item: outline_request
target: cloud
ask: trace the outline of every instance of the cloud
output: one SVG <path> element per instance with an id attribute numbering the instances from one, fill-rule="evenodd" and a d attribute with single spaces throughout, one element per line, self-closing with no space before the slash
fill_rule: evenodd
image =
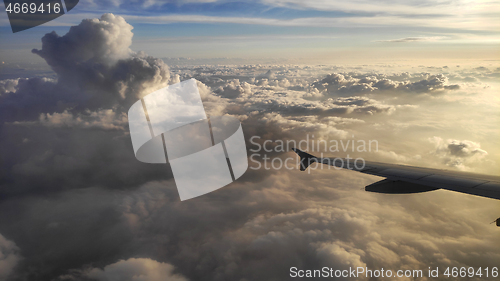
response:
<path id="1" fill-rule="evenodd" d="M 229 81 L 225 86 L 221 86 L 217 89 L 214 92 L 225 98 L 236 98 L 243 94 L 247 95 L 251 94 L 251 88 L 249 84 L 245 82 L 241 83 L 241 86 L 238 79 L 234 79 L 233 81 Z"/>
<path id="2" fill-rule="evenodd" d="M 437 36 L 432 36 L 428 37 L 409 37 L 397 39 L 383 40 L 379 40 L 375 42 L 381 42 L 400 43 L 415 42 L 430 41 L 434 41 L 446 39 L 449 39 L 449 37 Z"/>
<path id="3" fill-rule="evenodd" d="M 289 132 L 297 138 L 299 139 L 305 135 L 309 134 L 313 135 L 316 134 L 316 137 L 333 138 L 337 139 L 338 138 L 342 139 L 347 137 L 348 133 L 346 131 L 338 129 L 334 126 L 335 122 L 329 122 L 325 123 L 320 121 L 318 117 L 312 116 L 304 117 L 288 118 L 276 113 L 268 113 L 261 117 L 259 116 L 261 121 L 266 123 L 266 126 L 275 126 L 280 129 L 281 132 Z"/>
<path id="4" fill-rule="evenodd" d="M 128 120 L 125 113 L 118 114 L 111 109 L 106 109 L 93 112 L 88 110 L 75 116 L 66 110 L 61 113 L 56 112 L 52 114 L 48 113 L 40 115 L 39 121 L 42 125 L 50 127 L 66 127 L 99 128 L 109 130 L 124 130 Z"/>
<path id="5" fill-rule="evenodd" d="M 104 14 L 100 19 L 84 20 L 78 25 L 71 28 L 66 35 L 60 36 L 53 32 L 46 34 L 42 39 L 42 50 L 33 49 L 33 53 L 43 57 L 57 75 L 57 80 L 41 78 L 18 79 L 16 86 L 10 81 L 9 92 L 0 96 L 0 113 L 3 121 L 16 120 L 31 120 L 39 118 L 40 114 L 56 112 L 61 113 L 65 110 L 80 112 L 86 110 L 115 109 L 123 113 L 134 101 L 153 90 L 167 85 L 170 79 L 170 73 L 163 61 L 142 53 L 134 53 L 129 48 L 132 41 L 132 27 L 122 17 L 109 14 Z"/>
<path id="6" fill-rule="evenodd" d="M 69 32 L 65 35 L 61 37 L 54 32 L 46 34 L 42 39 L 42 50 L 33 49 L 33 53 L 37 54 L 46 60 L 55 72 L 62 76 L 64 70 L 69 70 L 68 67 L 87 62 L 91 59 L 95 64 L 102 63 L 111 64 L 115 63 L 120 59 L 124 59 L 129 57 L 131 53 L 129 47 L 132 42 L 132 31 L 133 27 L 129 24 L 121 17 L 110 14 L 105 14 L 99 19 L 84 19 L 79 25 L 71 27 Z M 70 53 L 66 50 L 72 50 Z"/>
<path id="7" fill-rule="evenodd" d="M 289 276 L 289 267 L 294 266 L 305 269 L 314 269 L 326 266 L 344 270 L 350 266 L 367 266 L 371 268 L 426 270 L 429 263 L 439 267 L 454 264 L 473 266 L 493 266 L 499 255 L 490 245 L 499 241 L 486 221 L 496 207 L 494 200 L 474 198 L 445 191 L 409 196 L 380 195 L 367 193 L 359 189 L 376 180 L 368 176 L 360 176 L 349 171 L 314 170 L 311 174 L 283 170 L 278 174 L 263 178 L 257 182 L 237 182 L 226 188 L 191 201 L 178 202 L 173 181 L 151 182 L 138 189 L 118 193 L 96 189 L 63 192 L 58 198 L 34 198 L 13 204 L 0 204 L 1 227 L 17 235 L 18 244 L 28 258 L 26 266 L 34 267 L 31 272 L 44 280 L 62 279 L 91 277 L 103 280 L 140 274 L 147 267 L 153 274 L 164 269 L 169 277 L 174 272 L 189 280 L 261 280 Z M 455 208 L 457 204 L 464 205 L 482 202 L 478 209 L 460 211 Z M 28 228 L 39 233 L 34 241 Z M 46 265 L 43 269 L 35 266 L 41 262 Z M 21 226 L 16 227 L 16 221 L 24 221 Z M 146 258 L 129 259 L 132 255 Z M 14 216 L 5 213 L 9 208 Z M 92 268 L 84 267 L 91 262 Z"/>
<path id="8" fill-rule="evenodd" d="M 335 74 L 329 74 L 324 78 L 312 84 L 312 86 L 321 91 L 325 91 L 329 94 L 333 94 L 337 93 L 350 95 L 375 92 L 392 91 L 396 91 L 412 93 L 428 93 L 439 92 L 447 90 L 455 90 L 460 89 L 460 86 L 456 84 L 448 85 L 448 79 L 444 74 L 427 75 L 423 77 L 424 79 L 412 82 L 408 80 L 400 81 L 396 81 L 382 76 L 377 77 L 373 75 L 362 75 L 352 76 L 348 74 L 333 73 Z"/>
<path id="9" fill-rule="evenodd" d="M 249 112 L 253 111 L 266 112 L 278 112 L 285 115 L 308 115 L 329 116 L 342 115 L 356 113 L 366 114 L 383 113 L 390 113 L 394 111 L 394 107 L 389 105 L 384 104 L 372 99 L 357 96 L 348 98 L 342 98 L 328 99 L 324 101 L 309 101 L 300 99 L 296 100 L 285 95 L 281 97 L 275 97 L 271 100 L 261 93 L 255 95 L 251 98 L 252 103 L 246 107 Z"/>
<path id="10" fill-rule="evenodd" d="M 339 172 L 314 170 L 314 175 L 308 176 L 297 171 L 289 171 L 267 178 L 261 182 L 242 185 L 236 184 L 222 192 L 212 193 L 195 201 L 178 204 L 161 191 L 166 189 L 158 184 L 152 184 L 123 198 L 119 208 L 127 219 L 127 223 L 134 234 L 145 238 L 131 241 L 132 248 L 147 250 L 153 255 L 166 259 L 190 280 L 237 280 L 241 279 L 258 280 L 288 276 L 290 267 L 294 266 L 306 269 L 319 269 L 324 266 L 340 269 L 356 266 L 391 269 L 427 269 L 428 265 L 445 266 L 456 263 L 469 265 L 494 264 L 498 254 L 488 245 L 499 239 L 489 231 L 487 223 L 481 224 L 476 221 L 477 212 L 458 212 L 453 207 L 458 203 L 465 204 L 473 199 L 444 191 L 413 196 L 394 196 L 369 194 L 354 187 L 361 187 L 374 180 L 364 177 L 360 179 L 347 172 Z M 213 205 L 218 201 L 230 197 L 224 206 Z M 495 201 L 482 201 L 493 209 Z M 442 202 L 448 196 L 452 196 L 453 202 Z M 456 250 L 458 244 L 461 250 L 470 253 L 466 255 Z M 483 235 L 477 240 L 477 230 Z"/>
<path id="11" fill-rule="evenodd" d="M 32 51 L 44 58 L 57 75 L 56 79 L 35 77 L 5 80 L 1 83 L 3 91 L 0 97 L 1 135 L 10 137 L 1 139 L 0 153 L 6 161 L 2 161 L 2 175 L 5 180 L 0 183 L 0 194 L 24 194 L 33 191 L 42 193 L 87 186 L 98 185 L 121 189 L 127 186 L 134 186 L 139 178 L 143 181 L 152 176 L 162 178 L 172 176 L 167 172 L 161 171 L 160 166 L 142 169 L 132 153 L 127 154 L 122 151 L 132 151 L 129 136 L 125 133 L 127 124 L 126 113 L 130 105 L 144 95 L 178 80 L 179 76 L 170 76 L 170 72 L 163 61 L 140 52 L 131 52 L 132 28 L 122 17 L 105 14 L 99 19 L 88 19 L 73 27 L 63 36 L 48 32 L 42 39 L 42 49 Z M 145 170 L 154 171 L 155 176 Z M 124 179 L 121 175 L 131 175 Z M 116 167 L 125 173 L 117 172 Z M 111 131 L 107 134 L 100 130 Z"/>
<path id="12" fill-rule="evenodd" d="M 208 115 L 233 115 L 241 119 L 247 142 L 252 136 L 260 136 L 259 143 L 270 141 L 269 147 L 276 147 L 276 140 L 302 140 L 308 136 L 316 140 L 349 139 L 379 140 L 381 152 L 362 155 L 388 161 L 444 168 L 451 158 L 461 160 L 468 168 L 495 168 L 495 147 L 487 136 L 494 136 L 496 129 L 488 112 L 499 112 L 487 89 L 475 93 L 464 87 L 451 91 L 456 85 L 447 80 L 460 81 L 460 77 L 477 76 L 488 72 L 481 69 L 439 74 L 440 68 L 394 72 L 394 66 L 295 66 L 291 65 L 183 66 L 168 68 L 164 63 L 114 42 L 129 42 L 131 27 L 117 16 L 106 15 L 99 19 L 86 21 L 63 36 L 47 35 L 39 52 L 54 68 L 58 78 L 26 78 L 4 81 L 0 104 L 3 123 L 0 128 L 0 232 L 14 241 L 3 242 L 2 255 L 10 257 L 7 271 L 17 280 L 137 280 L 167 277 L 176 280 L 280 280 L 288 277 L 291 266 L 307 269 L 320 269 L 323 265 L 344 270 L 351 266 L 366 266 L 373 269 L 427 269 L 429 265 L 438 266 L 492 267 L 500 257 L 494 246 L 500 242 L 488 223 L 497 217 L 498 205 L 494 200 L 443 191 L 405 196 L 367 193 L 362 187 L 381 179 L 349 171 L 323 170 L 317 167 L 308 173 L 291 170 L 250 169 L 237 182 L 198 198 L 181 202 L 168 165 L 143 164 L 135 159 L 127 130 L 125 114 L 129 104 L 158 87 L 194 77 L 199 80 L 198 85 Z M 296 155 L 286 151 L 259 152 L 258 163 L 266 156 L 296 164 Z M 462 104 L 450 98 L 465 97 L 486 100 L 477 104 Z M 438 133 L 452 136 L 449 141 L 435 137 L 431 154 L 428 137 Z M 463 112 L 474 112 L 483 123 L 469 123 Z M 466 141 L 468 135 L 478 135 L 476 141 Z M 56 49 L 66 54 L 58 59 Z M 72 48 L 73 40 L 83 45 Z"/>
<path id="13" fill-rule="evenodd" d="M 7 277 L 12 273 L 14 268 L 19 262 L 22 258 L 19 249 L 13 241 L 7 240 L 4 236 L 0 234 L 0 280 L 7 280 Z"/>
<path id="14" fill-rule="evenodd" d="M 404 15 L 389 15 L 361 16 L 357 15 L 345 17 L 321 17 L 299 18 L 288 19 L 272 18 L 244 17 L 228 17 L 201 15 L 192 14 L 188 15 L 142 16 L 141 15 L 122 15 L 127 20 L 131 22 L 155 24 L 182 23 L 214 23 L 237 24 L 284 26 L 295 27 L 299 26 L 312 27 L 339 27 L 400 26 L 437 27 L 464 30 L 483 30 L 496 31 L 498 27 L 493 17 L 481 17 L 475 14 L 466 15 L 468 22 L 474 21 L 483 23 L 480 25 L 470 25 L 463 21 L 459 20 L 453 15 L 446 15 L 431 18 L 423 16 L 418 17 L 408 17 Z M 372 9 L 371 13 L 375 12 Z"/>
<path id="15" fill-rule="evenodd" d="M 122 260 L 106 266 L 102 269 L 95 268 L 87 270 L 83 275 L 94 280 L 105 281 L 137 281 L 141 280 L 148 281 L 184 281 L 188 280 L 181 275 L 173 273 L 174 269 L 172 265 L 155 261 L 147 258 L 131 258 L 127 260 Z"/>
<path id="16" fill-rule="evenodd" d="M 446 141 L 439 137 L 434 137 L 429 140 L 436 145 L 436 152 L 458 157 L 464 158 L 468 158 L 477 155 L 485 155 L 488 153 L 480 148 L 480 144 L 472 141 L 466 140 L 461 141 L 449 139 Z"/>
<path id="17" fill-rule="evenodd" d="M 223 5 L 235 14 L 243 14 L 247 4 L 238 2 L 228 6 L 226 1 L 207 0 L 193 1 L 154 1 L 150 0 L 129 2 L 112 0 L 110 1 L 85 1 L 79 4 L 80 9 L 86 12 L 47 23 L 51 25 L 73 25 L 77 19 L 99 16 L 102 10 L 119 8 L 123 17 L 128 21 L 134 23 L 162 24 L 177 23 L 208 23 L 241 24 L 279 26 L 336 27 L 344 27 L 349 28 L 356 27 L 391 26 L 422 27 L 484 31 L 498 31 L 498 26 L 495 15 L 492 11 L 499 11 L 499 5 L 493 1 L 480 2 L 452 1 L 445 2 L 426 1 L 418 5 L 410 1 L 396 4 L 385 1 L 369 1 L 365 0 L 353 2 L 333 1 L 309 1 L 305 2 L 294 0 L 262 0 L 257 7 L 271 13 L 266 14 L 277 16 L 255 17 L 247 14 L 239 17 L 235 16 L 214 15 L 204 11 L 215 10 Z M 314 16 L 289 18 L 282 16 L 291 10 L 307 11 Z M 172 6 L 176 7 L 188 5 L 188 10 L 197 11 L 190 14 L 169 14 L 172 10 Z M 145 10 L 152 13 L 148 15 L 137 13 L 138 9 Z M 162 13 L 166 15 L 157 15 Z"/>
<path id="18" fill-rule="evenodd" d="M 220 85 L 213 92 L 218 96 L 226 100 L 226 111 L 231 114 L 245 114 L 249 112 L 270 113 L 277 113 L 288 116 L 307 115 L 315 115 L 323 117 L 330 116 L 352 114 L 369 114 L 386 113 L 391 114 L 397 107 L 385 104 L 376 100 L 361 96 L 341 97 L 332 98 L 326 94 L 320 92 L 313 88 L 306 82 L 295 79 L 290 80 L 286 78 L 278 78 L 270 80 L 259 75 L 257 78 L 252 78 L 247 82 L 237 79 L 226 81 L 222 86 L 218 80 L 217 82 L 205 81 L 209 84 Z M 353 92 L 359 93 L 363 91 L 354 91 L 355 84 L 351 88 Z"/>
<path id="19" fill-rule="evenodd" d="M 188 3 L 205 3 L 218 2 L 218 0 L 183 0 L 185 1 L 177 0 L 140 0 L 133 3 L 146 8 L 151 6 L 156 7 L 168 4 L 182 5 Z M 124 4 L 128 4 L 128 2 L 127 1 L 117 0 L 105 0 L 103 1 L 99 1 L 100 3 L 104 3 L 117 7 L 123 6 Z M 85 3 L 90 5 L 94 4 L 92 0 L 91 3 Z"/>
<path id="20" fill-rule="evenodd" d="M 473 15 L 477 13 L 486 14 L 490 11 L 499 9 L 498 3 L 493 2 L 479 3 L 481 4 L 458 1 L 432 1 L 428 0 L 417 3 L 412 1 L 401 3 L 393 3 L 381 0 L 373 1 L 364 0 L 353 2 L 348 2 L 336 0 L 330 1 L 315 0 L 306 2 L 298 0 L 263 0 L 262 2 L 270 6 L 277 7 L 282 7 L 302 10 L 307 9 L 325 11 L 341 11 L 354 14 L 363 13 L 379 15 L 431 15 L 437 15 L 439 20 L 446 15 L 451 16 L 455 19 L 459 19 L 454 17 L 459 12 L 466 16 Z M 428 16 L 426 19 L 431 20 Z"/>
<path id="21" fill-rule="evenodd" d="M 173 76 L 162 61 L 130 50 L 131 26 L 118 16 L 104 15 L 100 19 L 86 20 L 63 36 L 46 35 L 41 50 L 36 51 L 48 61 L 57 73 L 57 79 L 37 78 L 5 80 L 1 83 L 9 88 L 0 97 L 2 110 L 3 134 L 10 136 L 1 140 L 0 151 L 6 160 L 0 172 L 6 180 L 0 184 L 0 193 L 7 195 L 35 192 L 45 193 L 92 186 L 116 189 L 132 188 L 150 180 L 168 179 L 171 174 L 158 165 L 148 165 L 136 162 L 133 153 L 122 153 L 131 150 L 125 115 L 129 105 L 140 97 L 164 85 L 193 77 L 199 80 L 198 84 L 207 114 L 215 116 L 229 114 L 236 115 L 242 120 L 247 136 L 258 135 L 276 139 L 300 139 L 309 134 L 327 138 L 342 139 L 354 134 L 360 136 L 369 132 L 370 116 L 390 116 L 416 110 L 419 106 L 408 96 L 414 93 L 447 94 L 460 85 L 448 83 L 448 75 L 415 72 L 388 73 L 369 71 L 359 68 L 354 72 L 342 67 L 325 67 L 270 65 L 179 67 Z M 401 159 L 414 159 L 414 155 L 403 155 L 396 150 Z M 60 58 L 56 54 L 64 48 L 68 48 Z M 359 123 L 346 123 L 345 120 L 357 120 Z M 331 74 L 332 69 L 345 71 Z M 331 118 L 339 118 L 340 122 L 333 122 Z M 73 81 L 75 87 L 64 81 Z M 86 32 L 96 35 L 79 35 Z M 384 151 L 394 151 L 392 147 Z"/>
<path id="22" fill-rule="evenodd" d="M 16 87 L 18 83 L 18 79 L 7 79 L 3 80 L 0 80 L 0 96 L 8 92 L 14 92 Z"/>
<path id="23" fill-rule="evenodd" d="M 461 170 L 469 170 L 470 168 L 466 166 L 482 160 L 488 153 L 481 148 L 480 144 L 472 141 L 466 140 L 456 140 L 450 139 L 446 140 L 446 141 L 439 137 L 434 136 L 428 140 L 435 145 L 436 149 L 434 153 L 448 166 L 455 167 Z"/>
<path id="24" fill-rule="evenodd" d="M 488 153 L 480 148 L 480 145 L 471 141 L 463 141 L 451 140 L 448 145 L 448 149 L 451 155 L 457 156 L 460 157 L 470 157 L 476 154 L 482 154 L 484 155 Z"/>
<path id="25" fill-rule="evenodd" d="M 120 124 L 106 118 L 114 118 L 104 114 L 84 117 L 86 118 L 54 113 L 37 122 L 25 123 L 14 123 L 3 126 L 1 135 L 10 137 L 2 139 L 0 149 L 3 159 L 1 173 L 3 180 L 0 185 L 0 193 L 4 199 L 10 196 L 32 194 L 48 194 L 64 190 L 94 186 L 118 190 L 130 188 L 135 188 L 138 184 L 154 179 L 166 179 L 172 176 L 168 166 L 158 165 L 147 165 L 136 160 L 132 148 L 130 137 Z"/>

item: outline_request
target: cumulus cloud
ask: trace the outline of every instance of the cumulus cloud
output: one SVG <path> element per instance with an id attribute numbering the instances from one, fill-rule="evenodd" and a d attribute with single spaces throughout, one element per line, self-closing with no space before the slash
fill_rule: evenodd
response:
<path id="1" fill-rule="evenodd" d="M 221 86 L 217 89 L 214 92 L 225 98 L 236 98 L 244 94 L 248 95 L 251 94 L 251 88 L 249 84 L 245 82 L 244 82 L 240 84 L 239 80 L 237 79 L 233 79 L 235 80 L 230 81 L 223 86 Z"/>
<path id="2" fill-rule="evenodd" d="M 7 79 L 3 80 L 0 80 L 0 96 L 8 92 L 14 92 L 16 87 L 18 83 L 18 79 Z"/>
<path id="3" fill-rule="evenodd" d="M 438 92 L 446 90 L 456 90 L 460 88 L 460 86 L 456 84 L 450 85 L 447 84 L 448 78 L 442 74 L 428 75 L 423 79 L 413 82 L 407 80 L 405 81 L 395 81 L 388 78 L 381 77 L 377 77 L 373 75 L 367 75 L 359 78 L 346 74 L 335 73 L 328 75 L 324 78 L 314 83 L 313 86 L 319 90 L 324 91 L 329 94 L 333 94 L 337 93 L 344 94 L 357 94 L 387 91 L 396 91 L 412 93 L 429 93 Z"/>
<path id="4" fill-rule="evenodd" d="M 436 146 L 434 153 L 447 165 L 456 168 L 463 170 L 469 170 L 470 168 L 466 166 L 482 160 L 488 153 L 481 148 L 480 144 L 472 141 L 466 140 L 456 140 L 450 139 L 446 140 L 446 141 L 439 137 L 434 136 L 428 140 Z"/>
<path id="5" fill-rule="evenodd" d="M 395 109 L 393 106 L 384 104 L 373 99 L 362 97 L 357 97 L 328 99 L 324 101 L 310 101 L 300 98 L 294 98 L 285 93 L 281 94 L 274 94 L 273 98 L 269 98 L 269 96 L 261 92 L 254 95 L 251 99 L 252 103 L 247 103 L 246 109 L 251 112 L 253 111 L 268 112 L 278 112 L 287 115 L 308 115 L 331 116 L 355 113 L 364 113 L 368 114 L 381 113 L 391 113 Z"/>
<path id="6" fill-rule="evenodd" d="M 78 25 L 72 27 L 66 35 L 60 36 L 54 32 L 46 34 L 42 39 L 42 49 L 32 51 L 43 58 L 57 75 L 57 80 L 42 78 L 19 79 L 16 83 L 12 81 L 3 82 L 2 85 L 8 85 L 9 92 L 1 95 L 0 112 L 3 121 L 16 120 L 33 120 L 41 114 L 56 112 L 60 113 L 68 109 L 75 111 L 106 109 L 114 108 L 119 111 L 124 111 L 139 98 L 153 90 L 167 85 L 170 79 L 170 72 L 163 61 L 140 52 L 136 53 L 130 50 L 133 35 L 131 26 L 121 17 L 110 14 L 105 14 L 99 19 L 85 19 Z"/>
<path id="7" fill-rule="evenodd" d="M 85 19 L 79 25 L 71 27 L 69 32 L 65 35 L 61 37 L 54 32 L 46 34 L 42 39 L 42 50 L 33 49 L 34 53 L 39 55 L 46 60 L 56 73 L 63 74 L 62 71 L 69 70 L 67 66 L 74 66 L 92 60 L 96 63 L 101 63 L 114 64 L 117 60 L 128 58 L 132 51 L 128 48 L 131 44 L 133 35 L 132 31 L 133 27 L 129 24 L 121 17 L 110 14 L 105 14 L 99 19 Z"/>
<path id="8" fill-rule="evenodd" d="M 304 86 L 303 81 L 298 81 L 295 79 L 291 81 L 285 78 L 270 80 L 266 78 L 258 79 L 252 78 L 247 82 L 236 79 L 230 80 L 217 87 L 213 92 L 219 97 L 223 98 L 225 103 L 226 111 L 231 114 L 245 114 L 249 112 L 268 113 L 276 113 L 289 116 L 308 115 L 312 115 L 324 117 L 331 116 L 353 114 L 370 114 L 385 113 L 390 114 L 397 110 L 395 106 L 389 105 L 374 99 L 361 96 L 341 97 L 331 98 L 327 96 L 325 97 L 315 89 L 308 86 Z M 220 82 L 216 82 L 206 81 L 207 84 L 217 86 Z"/>
<path id="9" fill-rule="evenodd" d="M 45 192 L 97 184 L 119 189 L 137 183 L 137 178 L 147 179 L 133 172 L 142 170 L 132 154 L 122 153 L 131 147 L 129 136 L 124 134 L 127 124 L 126 113 L 130 105 L 144 95 L 178 80 L 179 76 L 170 76 L 170 71 L 163 61 L 140 52 L 133 52 L 130 48 L 133 34 L 131 26 L 122 17 L 105 13 L 100 19 L 87 19 L 69 29 L 67 34 L 60 36 L 54 32 L 46 34 L 42 39 L 42 48 L 32 50 L 46 61 L 57 75 L 56 79 L 35 77 L 5 80 L 1 83 L 0 112 L 2 134 L 10 137 L 1 139 L 0 153 L 6 161 L 2 162 L 2 173 L 4 180 L 0 185 L 0 194 L 23 193 L 30 191 Z M 129 178 L 110 176 L 122 174 L 111 171 L 121 166 L 120 170 L 136 175 Z M 159 173 L 159 167 L 154 167 L 156 177 L 170 177 L 169 173 Z M 113 131 L 107 134 L 100 130 Z M 120 158 L 121 164 L 114 161 Z"/>

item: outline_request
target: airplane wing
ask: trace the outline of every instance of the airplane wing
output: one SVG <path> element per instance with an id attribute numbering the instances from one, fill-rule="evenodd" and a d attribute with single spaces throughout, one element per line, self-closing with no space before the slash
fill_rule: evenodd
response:
<path id="1" fill-rule="evenodd" d="M 354 159 L 336 158 L 319 158 L 295 148 L 291 149 L 296 152 L 301 158 L 300 165 L 300 170 L 305 171 L 309 165 L 315 162 L 332 166 L 336 169 L 344 168 L 368 174 L 384 177 L 385 179 L 366 186 L 364 190 L 372 192 L 396 194 L 415 193 L 430 191 L 440 189 L 445 189 L 480 196 L 496 199 L 500 199 L 500 176 L 485 175 L 463 172 L 408 166 L 382 163 L 376 162 L 364 161 L 364 165 L 359 161 L 355 162 Z M 498 225 L 500 221 L 500 218 L 496 224 Z"/>

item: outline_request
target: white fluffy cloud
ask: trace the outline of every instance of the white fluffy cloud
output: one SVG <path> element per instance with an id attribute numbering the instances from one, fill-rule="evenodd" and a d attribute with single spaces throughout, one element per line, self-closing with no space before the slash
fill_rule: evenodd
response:
<path id="1" fill-rule="evenodd" d="M 39 55 L 46 60 L 49 65 L 58 73 L 68 70 L 68 66 L 72 66 L 92 60 L 97 64 L 102 63 L 112 64 L 119 60 L 128 58 L 132 52 L 129 48 L 132 43 L 132 39 L 133 35 L 132 31 L 133 27 L 125 21 L 122 17 L 111 14 L 105 14 L 99 19 L 84 19 L 79 25 L 71 27 L 70 31 L 65 36 L 61 37 L 54 32 L 49 33 L 43 37 L 42 42 L 43 43 L 42 50 L 33 50 L 34 53 Z"/>
<path id="2" fill-rule="evenodd" d="M 75 112 L 79 112 L 87 110 L 114 109 L 120 112 L 125 112 L 131 104 L 144 95 L 154 90 L 167 85 L 170 81 L 170 72 L 166 64 L 161 60 L 147 55 L 141 52 L 137 53 L 130 50 L 133 35 L 131 26 L 121 17 L 110 14 L 105 14 L 99 19 L 85 19 L 78 25 L 71 28 L 67 34 L 60 36 L 54 32 L 46 34 L 42 39 L 42 46 L 41 50 L 34 49 L 33 52 L 43 58 L 57 75 L 57 80 L 41 78 L 18 79 L 17 82 L 9 80 L 2 82 L 0 98 L 0 113 L 5 121 L 34 120 L 42 114 L 62 113 L 66 110 Z M 179 78 L 173 77 L 173 81 Z"/>
<path id="3" fill-rule="evenodd" d="M 442 74 L 429 75 L 418 81 L 412 82 L 407 80 L 401 82 L 382 77 L 377 77 L 374 75 L 368 75 L 360 77 L 354 77 L 348 74 L 344 74 L 334 73 L 335 74 L 330 74 L 321 80 L 312 85 L 320 90 L 324 90 L 331 94 L 339 93 L 346 94 L 367 93 L 377 91 L 395 91 L 415 93 L 428 93 L 446 90 L 456 90 L 461 87 L 458 85 L 447 85 L 448 78 Z"/>
<path id="4" fill-rule="evenodd" d="M 18 83 L 18 79 L 7 79 L 3 80 L 0 80 L 0 96 L 8 92 L 14 92 L 16 87 Z"/>
<path id="5" fill-rule="evenodd" d="M 488 154 L 485 150 L 481 149 L 480 144 L 472 141 L 466 140 L 456 140 L 450 139 L 446 140 L 446 141 L 439 137 L 434 136 L 428 140 L 435 145 L 435 153 L 446 165 L 457 168 L 461 170 L 466 170 L 470 169 L 467 165 L 473 164 L 483 159 Z"/>

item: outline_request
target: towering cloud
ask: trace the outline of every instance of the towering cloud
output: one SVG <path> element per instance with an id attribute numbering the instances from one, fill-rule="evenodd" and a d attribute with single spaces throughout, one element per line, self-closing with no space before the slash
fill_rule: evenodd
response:
<path id="1" fill-rule="evenodd" d="M 136 174 L 145 172 L 144 176 L 155 178 L 169 176 L 162 173 L 154 176 L 141 168 L 139 163 L 132 160 L 133 156 L 123 152 L 131 147 L 129 136 L 124 135 L 127 123 L 126 112 L 131 104 L 141 97 L 156 89 L 166 86 L 170 80 L 170 71 L 162 60 L 129 50 L 133 35 L 132 28 L 122 17 L 105 13 L 100 19 L 88 19 L 71 28 L 67 34 L 60 36 L 54 32 L 46 34 L 42 39 L 42 49 L 32 51 L 44 58 L 57 75 L 57 79 L 43 78 L 4 79 L 0 85 L 0 127 L 4 136 L 10 136 L 0 140 L 0 152 L 6 161 L 2 161 L 2 173 L 5 180 L 0 183 L 0 193 L 22 193 L 29 191 L 43 192 L 93 185 L 105 185 L 114 189 L 136 184 L 138 178 L 145 178 Z M 148 168 L 154 175 L 159 171 L 159 167 Z M 107 134 L 97 129 L 112 130 Z M 117 168 L 126 173 L 111 171 Z M 123 177 L 118 174 L 134 176 Z M 73 130 L 78 127 L 84 130 Z"/>
<path id="2" fill-rule="evenodd" d="M 129 49 L 132 42 L 132 27 L 122 17 L 111 14 L 105 14 L 99 19 L 84 20 L 77 26 L 72 27 L 66 35 L 60 36 L 53 32 L 46 34 L 42 39 L 42 50 L 33 49 L 33 53 L 40 55 L 51 67 L 57 75 L 57 81 L 40 78 L 20 79 L 16 81 L 4 81 L 2 88 L 5 93 L 1 95 L 0 114 L 4 121 L 35 119 L 42 113 L 62 112 L 69 109 L 76 112 L 86 110 L 108 109 L 113 108 L 123 112 L 137 99 L 155 89 L 160 88 L 168 84 L 170 77 L 170 73 L 165 63 L 161 60 L 142 53 L 136 53 Z"/>

